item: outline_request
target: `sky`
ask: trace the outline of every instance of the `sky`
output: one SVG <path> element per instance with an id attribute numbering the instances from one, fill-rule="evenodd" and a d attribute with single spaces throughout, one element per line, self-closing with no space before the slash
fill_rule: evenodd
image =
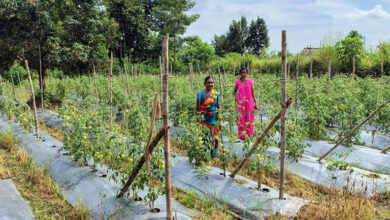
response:
<path id="1" fill-rule="evenodd" d="M 318 47 L 323 43 L 334 42 L 346 36 L 350 30 L 356 30 L 365 37 L 366 48 L 374 48 L 379 42 L 390 41 L 390 0 L 358 0 L 354 1 L 350 0 L 195 0 L 196 4 L 189 12 L 190 15 L 196 13 L 200 15 L 199 19 L 188 27 L 187 31 L 183 36 L 197 35 L 201 37 L 203 41 L 210 43 L 214 35 L 218 35 L 226 33 L 232 20 L 238 20 L 243 16 L 247 17 L 248 23 L 259 16 L 264 18 L 268 28 L 268 32 L 270 39 L 270 50 L 280 50 L 281 46 L 281 31 L 286 29 L 288 50 L 294 53 L 298 52 L 307 46 Z"/>

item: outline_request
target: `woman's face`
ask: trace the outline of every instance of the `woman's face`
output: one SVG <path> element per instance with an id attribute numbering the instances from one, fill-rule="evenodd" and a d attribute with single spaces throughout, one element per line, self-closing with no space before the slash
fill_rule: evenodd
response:
<path id="1" fill-rule="evenodd" d="M 214 85 L 214 80 L 211 78 L 210 78 L 205 82 L 205 86 L 207 90 L 209 90 L 213 89 Z"/>
<path id="2" fill-rule="evenodd" d="M 245 79 L 247 76 L 248 75 L 246 70 L 242 70 L 240 73 L 241 78 Z"/>

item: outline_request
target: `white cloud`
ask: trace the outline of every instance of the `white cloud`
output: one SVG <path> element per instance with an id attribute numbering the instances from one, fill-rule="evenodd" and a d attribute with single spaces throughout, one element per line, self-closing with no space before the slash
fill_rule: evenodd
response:
<path id="1" fill-rule="evenodd" d="M 345 0 L 264 0 L 198 0 L 196 5 L 189 13 L 200 13 L 200 19 L 189 27 L 186 35 L 199 35 L 204 41 L 211 42 L 212 37 L 216 34 L 219 35 L 225 33 L 228 29 L 229 25 L 233 19 L 238 20 L 242 16 L 246 16 L 249 21 L 254 19 L 258 16 L 263 17 L 267 24 L 271 41 L 270 50 L 279 50 L 281 30 L 286 29 L 288 33 L 288 46 L 291 51 L 296 52 L 309 45 L 315 46 L 319 46 L 325 35 L 330 33 L 334 33 L 338 36 L 346 35 L 350 30 L 356 29 L 365 36 L 368 44 L 376 44 L 379 40 L 386 41 L 390 39 L 390 29 L 386 28 L 390 23 L 390 13 L 386 5 L 390 7 L 390 0 L 372 0 L 368 1 L 364 0 L 359 1 Z"/>

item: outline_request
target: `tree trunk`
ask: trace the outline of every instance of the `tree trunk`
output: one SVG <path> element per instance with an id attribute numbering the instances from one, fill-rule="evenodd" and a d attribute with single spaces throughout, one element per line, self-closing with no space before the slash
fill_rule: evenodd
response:
<path id="1" fill-rule="evenodd" d="M 168 51 L 169 45 L 168 47 L 169 33 L 163 34 L 162 39 L 163 67 L 163 91 L 162 89 L 163 97 L 162 110 L 163 122 L 163 126 L 166 132 L 164 136 L 164 146 L 165 168 L 165 181 L 166 203 L 167 219 L 172 220 L 172 208 L 171 189 L 171 185 L 170 162 L 170 138 L 168 126 L 169 126 L 169 114 L 168 91 Z"/>
<path id="2" fill-rule="evenodd" d="M 311 57 L 310 64 L 310 78 L 313 78 L 313 71 L 312 73 L 313 67 L 313 60 Z"/>
<path id="3" fill-rule="evenodd" d="M 110 56 L 110 129 L 112 126 L 113 117 L 112 102 L 112 88 L 113 72 L 113 53 L 111 49 Z"/>
<path id="4" fill-rule="evenodd" d="M 286 126 L 285 128 L 286 120 L 286 116 L 285 118 L 286 110 L 286 67 L 287 45 L 287 41 L 286 32 L 284 29 L 282 32 L 282 74 L 281 79 L 282 77 L 281 99 L 281 121 L 280 136 L 281 140 L 280 161 L 280 178 L 279 195 L 279 199 L 284 199 L 284 192 L 285 172 L 285 160 L 286 138 Z"/>
<path id="5" fill-rule="evenodd" d="M 35 98 L 34 90 L 30 72 L 28 63 L 27 59 L 24 59 L 24 62 L 27 73 L 30 86 L 32 98 L 33 104 L 33 109 L 35 124 L 36 134 L 38 140 L 39 138 L 39 132 L 38 121 L 36 105 Z"/>

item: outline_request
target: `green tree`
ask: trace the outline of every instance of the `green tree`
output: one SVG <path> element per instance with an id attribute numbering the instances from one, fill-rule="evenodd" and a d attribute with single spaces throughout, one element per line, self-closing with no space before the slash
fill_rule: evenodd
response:
<path id="1" fill-rule="evenodd" d="M 215 50 L 215 53 L 219 56 L 223 56 L 229 52 L 229 42 L 228 42 L 225 34 L 223 34 L 219 36 L 218 35 L 214 35 L 214 37 L 212 41 L 212 44 Z"/>
<path id="2" fill-rule="evenodd" d="M 251 23 L 249 28 L 249 32 L 248 36 L 245 41 L 245 44 L 248 49 L 248 50 L 257 55 L 259 55 L 261 50 L 268 47 L 269 45 L 269 41 L 268 30 L 265 22 L 263 18 L 257 17 L 256 21 L 251 21 Z"/>
<path id="3" fill-rule="evenodd" d="M 215 55 L 214 48 L 201 40 L 198 36 L 193 37 L 195 38 L 190 38 L 190 39 L 180 51 L 178 54 L 178 59 L 183 63 L 188 65 L 189 63 L 196 64 L 206 64 L 210 62 L 211 60 Z"/>
<path id="4" fill-rule="evenodd" d="M 341 64 L 341 71 L 343 72 L 347 72 L 351 70 L 352 64 L 352 59 L 355 58 L 355 63 L 359 63 L 359 55 L 362 53 L 363 49 L 363 43 L 360 37 L 354 37 L 354 38 L 347 36 L 346 38 L 341 40 L 337 42 L 335 46 L 337 58 L 338 58 Z"/>
<path id="5" fill-rule="evenodd" d="M 195 2 L 191 0 L 155 0 L 156 6 L 152 10 L 153 25 L 153 29 L 161 33 L 159 34 L 169 33 L 172 38 L 173 36 L 173 56 L 174 54 L 173 68 L 175 68 L 176 52 L 176 37 L 185 33 L 187 27 L 194 22 L 199 18 L 199 14 L 189 15 L 186 12 L 195 6 Z"/>
<path id="6" fill-rule="evenodd" d="M 238 21 L 233 20 L 231 25 L 229 26 L 229 30 L 226 35 L 226 39 L 229 44 L 228 51 L 231 52 L 235 52 L 243 54 L 246 50 L 245 41 L 247 39 L 249 31 L 248 28 L 246 17 L 242 16 L 240 20 Z"/>
<path id="7" fill-rule="evenodd" d="M 357 37 L 361 39 L 363 39 L 363 36 L 360 34 L 359 33 L 357 30 L 351 30 L 347 36 L 353 38 Z"/>

